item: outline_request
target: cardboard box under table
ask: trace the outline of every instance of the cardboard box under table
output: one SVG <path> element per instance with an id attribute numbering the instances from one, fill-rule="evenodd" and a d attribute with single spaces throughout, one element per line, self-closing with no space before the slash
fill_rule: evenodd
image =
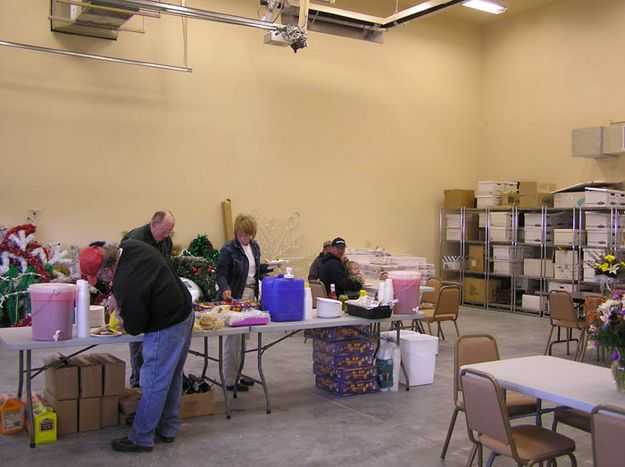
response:
<path id="1" fill-rule="evenodd" d="M 183 394 L 180 403 L 180 417 L 183 418 L 212 415 L 215 413 L 213 401 L 213 392 L 211 391 L 201 393 Z"/>
<path id="2" fill-rule="evenodd" d="M 99 363 L 102 367 L 102 396 L 120 396 L 124 394 L 125 386 L 125 371 L 126 365 L 124 361 L 113 355 L 106 353 L 93 353 L 88 355 L 92 361 Z"/>
<path id="3" fill-rule="evenodd" d="M 79 385 L 78 368 L 70 364 L 66 359 L 62 359 L 55 355 L 50 355 L 44 358 L 44 364 L 48 367 L 45 371 L 44 382 L 45 392 L 53 397 L 56 401 L 77 399 L 79 394 Z"/>
<path id="4" fill-rule="evenodd" d="M 70 359 L 70 364 L 74 366 L 78 367 L 79 385 L 79 398 L 87 398 L 100 397 L 102 394 L 102 365 L 92 359 L 87 355 L 78 355 Z"/>

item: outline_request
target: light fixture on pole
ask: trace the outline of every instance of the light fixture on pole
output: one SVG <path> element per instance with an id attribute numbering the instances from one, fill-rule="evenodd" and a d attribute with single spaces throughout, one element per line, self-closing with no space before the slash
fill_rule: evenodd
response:
<path id="1" fill-rule="evenodd" d="M 463 3 L 463 7 L 464 6 L 482 11 L 493 14 L 500 14 L 504 13 L 507 9 L 504 4 L 497 0 L 469 0 Z"/>

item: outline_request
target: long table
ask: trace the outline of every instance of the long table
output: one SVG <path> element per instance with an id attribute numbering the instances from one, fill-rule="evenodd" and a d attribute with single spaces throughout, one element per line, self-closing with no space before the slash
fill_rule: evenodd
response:
<path id="1" fill-rule="evenodd" d="M 574 408 L 589 414 L 597 405 L 607 403 L 618 407 L 625 408 L 625 394 L 617 392 L 615 384 L 610 369 L 589 364 L 550 356 L 540 355 L 507 359 L 482 363 L 466 365 L 461 367 L 474 369 L 491 374 L 503 388 L 513 390 L 533 397 Z"/>

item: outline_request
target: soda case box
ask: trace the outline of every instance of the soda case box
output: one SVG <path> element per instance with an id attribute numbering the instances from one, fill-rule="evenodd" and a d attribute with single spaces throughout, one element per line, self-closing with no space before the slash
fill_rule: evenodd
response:
<path id="1" fill-rule="evenodd" d="M 377 380 L 361 381 L 355 381 L 341 382 L 328 377 L 316 375 L 315 380 L 315 385 L 319 388 L 340 396 L 350 396 L 368 393 L 378 392 L 379 389 Z"/>
<path id="2" fill-rule="evenodd" d="M 326 353 L 335 356 L 349 356 L 354 355 L 365 356 L 372 355 L 375 351 L 377 343 L 376 339 L 372 338 L 362 338 L 358 339 L 333 342 L 329 342 L 317 339 L 314 339 L 313 344 L 313 349 L 314 351 Z"/>
<path id="3" fill-rule="evenodd" d="M 339 382 L 365 381 L 375 379 L 377 378 L 377 372 L 376 367 L 371 367 L 348 369 L 339 369 L 332 366 L 323 364 L 318 362 L 314 362 L 313 367 L 313 373 L 318 376 L 323 376 L 331 378 Z"/>
<path id="4" fill-rule="evenodd" d="M 370 367 L 374 365 L 374 358 L 373 354 L 362 356 L 358 355 L 336 356 L 326 353 L 313 350 L 313 361 L 321 364 L 339 369 L 355 369 L 359 368 Z"/>
<path id="5" fill-rule="evenodd" d="M 322 340 L 329 342 L 333 342 L 357 339 L 363 337 L 368 337 L 372 334 L 368 325 L 356 325 L 354 326 L 335 327 L 325 328 L 309 329 L 305 331 L 305 337 Z"/>
<path id="6" fill-rule="evenodd" d="M 56 401 L 77 399 L 79 394 L 78 372 L 78 368 L 70 365 L 66 358 L 61 358 L 57 355 L 50 355 L 44 358 L 44 364 L 48 367 L 45 371 L 45 383 L 44 381 L 45 392 L 53 397 Z"/>

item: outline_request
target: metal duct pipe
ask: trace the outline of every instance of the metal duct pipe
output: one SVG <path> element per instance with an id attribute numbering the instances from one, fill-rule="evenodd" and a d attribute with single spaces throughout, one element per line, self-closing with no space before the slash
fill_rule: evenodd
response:
<path id="1" fill-rule="evenodd" d="M 136 8 L 168 14 L 182 16 L 195 19 L 199 19 L 243 26 L 251 27 L 268 30 L 278 30 L 277 25 L 259 20 L 231 15 L 178 5 L 152 1 L 150 0 L 101 0 L 101 3 L 122 8 Z"/>
<path id="2" fill-rule="evenodd" d="M 92 59 L 111 62 L 142 66 L 166 70 L 185 72 L 192 72 L 192 69 L 187 67 L 180 67 L 169 65 L 133 60 L 100 55 L 69 51 L 32 45 L 0 40 L 0 46 L 5 46 L 35 51 L 75 57 Z"/>

